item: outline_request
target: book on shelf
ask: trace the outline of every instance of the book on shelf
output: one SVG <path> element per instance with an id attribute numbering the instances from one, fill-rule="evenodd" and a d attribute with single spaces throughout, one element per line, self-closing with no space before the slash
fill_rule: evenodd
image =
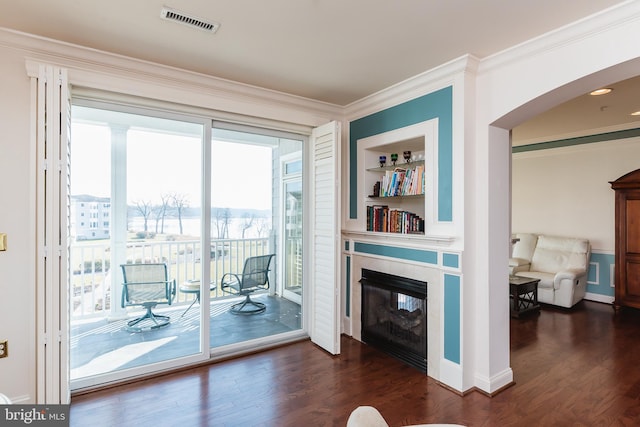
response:
<path id="1" fill-rule="evenodd" d="M 381 183 L 382 182 L 378 181 L 374 184 L 373 189 L 372 197 L 380 197 Z"/>
<path id="2" fill-rule="evenodd" d="M 390 209 L 385 205 L 372 205 L 367 206 L 366 227 L 366 231 L 383 232 L 409 234 L 416 233 L 424 233 L 424 219 L 414 213 L 398 209 Z"/>
<path id="3" fill-rule="evenodd" d="M 424 175 L 425 173 L 423 164 L 412 168 L 397 168 L 385 172 L 380 181 L 379 191 L 376 193 L 376 188 L 374 185 L 374 197 L 377 193 L 379 197 L 390 197 L 414 195 L 420 195 L 424 194 Z"/>

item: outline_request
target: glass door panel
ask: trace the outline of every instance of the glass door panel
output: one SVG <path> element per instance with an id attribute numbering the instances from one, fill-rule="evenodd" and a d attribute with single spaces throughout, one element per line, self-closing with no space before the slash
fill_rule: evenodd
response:
<path id="1" fill-rule="evenodd" d="M 202 276 L 201 212 L 202 154 L 204 125 L 170 118 L 74 105 L 72 111 L 71 166 L 70 187 L 71 243 L 69 248 L 71 313 L 70 318 L 70 356 L 72 389 L 171 366 L 177 359 L 205 354 L 201 347 L 201 321 L 198 285 Z"/>
<path id="2" fill-rule="evenodd" d="M 302 180 L 298 178 L 291 181 L 285 181 L 284 186 L 284 227 L 283 231 L 284 239 L 284 250 L 283 265 L 284 275 L 283 279 L 284 291 L 283 296 L 288 299 L 299 304 L 302 304 L 302 287 L 303 283 L 302 268 L 302 215 L 303 211 L 302 196 Z"/>
<path id="3" fill-rule="evenodd" d="M 252 340 L 277 339 L 277 335 L 302 330 L 302 307 L 300 298 L 296 301 L 285 298 L 282 286 L 284 273 L 281 266 L 287 264 L 287 251 L 282 245 L 282 237 L 286 234 L 281 221 L 282 211 L 281 206 L 286 197 L 283 192 L 280 167 L 282 157 L 295 152 L 301 158 L 302 140 L 288 138 L 275 132 L 265 130 L 214 123 L 212 132 L 211 157 L 211 276 L 217 284 L 216 291 L 212 294 L 210 338 L 212 348 L 231 346 Z M 255 272 L 259 270 L 257 260 L 266 255 L 272 255 L 266 281 Z M 300 184 L 297 193 L 300 198 L 302 194 Z M 297 255 L 302 257 L 301 249 Z"/>

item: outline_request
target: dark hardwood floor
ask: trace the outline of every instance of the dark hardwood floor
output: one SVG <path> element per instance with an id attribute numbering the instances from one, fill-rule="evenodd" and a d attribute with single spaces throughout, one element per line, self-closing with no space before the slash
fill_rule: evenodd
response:
<path id="1" fill-rule="evenodd" d="M 154 426 L 344 426 L 351 411 L 359 405 L 374 405 L 392 427 L 418 423 L 455 423 L 471 426 L 636 426 L 640 424 L 640 311 L 625 309 L 615 315 L 610 305 L 584 301 L 569 312 L 544 306 L 540 314 L 511 320 L 511 363 L 516 384 L 491 397 L 475 391 L 461 396 L 439 385 L 427 376 L 372 348 L 343 336 L 341 356 L 332 357 L 307 340 L 264 352 L 100 391 L 72 397 L 70 426 Z"/>

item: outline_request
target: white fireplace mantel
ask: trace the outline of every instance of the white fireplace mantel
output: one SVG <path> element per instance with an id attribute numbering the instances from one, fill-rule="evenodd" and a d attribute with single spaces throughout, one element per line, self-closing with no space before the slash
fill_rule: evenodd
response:
<path id="1" fill-rule="evenodd" d="M 345 333 L 350 334 L 353 338 L 361 341 L 361 286 L 359 282 L 362 269 L 367 269 L 427 282 L 427 375 L 440 381 L 440 361 L 442 357 L 442 335 L 443 327 L 441 319 L 442 307 L 441 285 L 442 281 L 442 275 L 440 269 L 436 266 L 420 263 L 387 258 L 378 256 L 350 252 L 348 255 L 350 259 L 350 270 L 349 287 L 350 297 L 349 318 Z"/>

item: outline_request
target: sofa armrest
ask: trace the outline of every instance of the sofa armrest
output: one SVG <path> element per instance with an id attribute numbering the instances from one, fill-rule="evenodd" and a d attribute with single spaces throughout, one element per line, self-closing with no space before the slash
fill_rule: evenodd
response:
<path id="1" fill-rule="evenodd" d="M 510 258 L 509 261 L 509 266 L 512 267 L 527 265 L 531 264 L 530 263 L 530 261 L 526 259 L 522 258 Z"/>
<path id="2" fill-rule="evenodd" d="M 566 280 L 566 281 L 570 281 L 573 285 L 577 285 L 581 280 L 586 280 L 587 271 L 583 269 L 569 269 L 562 271 L 558 272 L 554 277 L 554 289 L 559 289 L 562 282 Z"/>
<path id="3" fill-rule="evenodd" d="M 529 271 L 530 265 L 530 261 L 526 259 L 522 258 L 510 258 L 509 261 L 509 266 L 510 274 L 513 275 L 518 272 L 525 271 Z"/>

